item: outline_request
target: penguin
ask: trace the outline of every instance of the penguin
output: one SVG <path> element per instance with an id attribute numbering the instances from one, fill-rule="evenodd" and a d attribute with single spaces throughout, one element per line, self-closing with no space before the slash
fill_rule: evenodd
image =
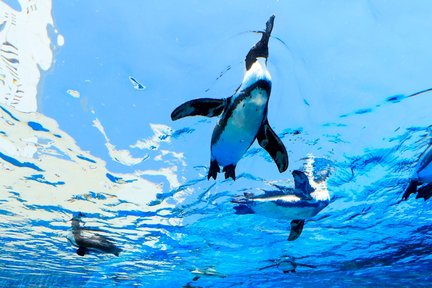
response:
<path id="1" fill-rule="evenodd" d="M 430 144 L 427 149 L 423 152 L 417 165 L 415 171 L 411 177 L 410 181 L 402 196 L 402 200 L 407 200 L 411 194 L 417 193 L 416 199 L 420 198 L 424 198 L 425 201 L 432 197 L 432 144 Z M 419 189 L 418 186 L 422 186 Z"/>
<path id="2" fill-rule="evenodd" d="M 284 274 L 291 273 L 295 273 L 297 268 L 298 267 L 317 268 L 316 266 L 307 264 L 298 263 L 295 258 L 296 257 L 290 256 L 283 256 L 279 259 L 275 260 L 268 260 L 274 263 L 273 264 L 260 268 L 259 271 L 270 268 L 275 267 L 283 271 Z"/>
<path id="3" fill-rule="evenodd" d="M 193 281 L 195 281 L 199 280 L 201 276 L 210 276 L 222 278 L 225 278 L 227 275 L 221 273 L 216 270 L 214 266 L 211 266 L 204 269 L 194 268 L 196 269 L 191 270 L 191 273 L 195 275 L 193 279 Z"/>
<path id="4" fill-rule="evenodd" d="M 266 29 L 261 33 L 262 37 L 250 50 L 245 59 L 246 70 L 241 84 L 233 95 L 224 99 L 218 99 L 202 98 L 189 101 L 175 108 L 171 115 L 173 121 L 189 116 L 199 115 L 208 117 L 221 116 L 214 129 L 211 140 L 211 155 L 210 166 L 207 178 L 216 180 L 221 165 L 225 174 L 225 179 L 231 178 L 236 179 L 235 169 L 238 162 L 255 140 L 268 152 L 276 164 L 280 173 L 284 172 L 288 167 L 288 155 L 284 144 L 270 126 L 267 118 L 268 106 L 272 83 L 270 74 L 267 68 L 268 44 L 273 27 L 275 17 L 273 14 L 266 23 Z"/>
<path id="5" fill-rule="evenodd" d="M 72 235 L 69 235 L 67 239 L 68 239 L 71 244 L 78 248 L 76 252 L 79 256 L 83 256 L 87 254 L 92 250 L 94 250 L 111 254 L 118 256 L 122 250 L 115 245 L 109 238 L 99 234 L 95 233 L 95 230 L 85 228 L 80 225 L 82 221 L 81 219 L 82 213 L 77 213 L 71 220 Z"/>
<path id="6" fill-rule="evenodd" d="M 316 188 L 313 188 L 307 175 L 303 172 L 299 170 L 294 170 L 292 174 L 294 178 L 295 185 L 294 189 L 281 189 L 274 191 L 264 191 L 265 194 L 257 196 L 246 192 L 244 196 L 235 198 L 231 202 L 238 205 L 234 207 L 235 213 L 240 215 L 245 214 L 255 214 L 273 218 L 291 220 L 290 225 L 290 233 L 288 237 L 288 241 L 294 241 L 301 235 L 306 219 L 312 218 L 328 205 L 330 201 L 330 197 L 325 185 L 320 185 Z"/>

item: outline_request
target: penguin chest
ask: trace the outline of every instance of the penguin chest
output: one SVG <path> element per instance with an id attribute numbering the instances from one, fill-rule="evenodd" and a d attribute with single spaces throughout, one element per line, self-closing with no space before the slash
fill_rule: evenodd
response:
<path id="1" fill-rule="evenodd" d="M 253 207 L 254 212 L 258 215 L 260 215 L 271 218 L 282 219 L 286 220 L 299 219 L 305 219 L 313 217 L 313 209 L 309 208 L 299 207 L 292 205 L 292 207 L 283 207 L 271 202 L 265 203 L 260 203 Z"/>
<path id="2" fill-rule="evenodd" d="M 212 142 L 212 158 L 217 160 L 220 165 L 225 166 L 232 164 L 236 164 L 241 158 L 253 142 L 265 118 L 267 104 L 269 96 L 265 90 L 257 87 L 253 90 L 245 97 L 236 103 L 235 107 L 232 107 L 231 113 L 227 113 L 219 122 L 213 133 Z"/>

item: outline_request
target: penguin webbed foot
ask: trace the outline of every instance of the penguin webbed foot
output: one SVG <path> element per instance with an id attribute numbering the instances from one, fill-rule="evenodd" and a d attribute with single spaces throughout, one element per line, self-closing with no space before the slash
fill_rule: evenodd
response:
<path id="1" fill-rule="evenodd" d="M 236 178 L 235 171 L 236 166 L 232 164 L 228 165 L 223 168 L 223 172 L 225 172 L 225 179 L 232 178 L 235 182 Z"/>
<path id="2" fill-rule="evenodd" d="M 417 192 L 417 187 L 422 183 L 420 183 L 416 180 L 411 180 L 409 183 L 408 187 L 406 188 L 402 197 L 402 200 L 407 200 L 411 194 L 413 194 Z M 417 198 L 419 197 L 417 194 Z"/>
<path id="3" fill-rule="evenodd" d="M 78 256 L 79 255 L 80 256 L 85 256 L 83 255 L 87 254 L 87 249 L 83 247 L 79 247 L 76 252 Z"/>
<path id="4" fill-rule="evenodd" d="M 220 168 L 218 162 L 215 160 L 211 160 L 210 166 L 208 174 L 208 180 L 211 178 L 213 178 L 215 181 L 217 177 L 217 175 L 220 171 Z"/>

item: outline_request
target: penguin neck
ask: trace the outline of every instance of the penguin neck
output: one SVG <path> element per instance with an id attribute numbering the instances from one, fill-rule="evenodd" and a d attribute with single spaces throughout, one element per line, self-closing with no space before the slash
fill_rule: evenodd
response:
<path id="1" fill-rule="evenodd" d="M 267 58 L 261 57 L 257 57 L 256 60 L 249 69 L 246 70 L 242 83 L 242 84 L 239 90 L 241 91 L 246 89 L 255 83 L 261 80 L 267 81 L 267 82 L 271 83 L 271 76 L 267 68 Z"/>
<path id="2" fill-rule="evenodd" d="M 72 230 L 73 232 L 78 231 L 81 229 L 80 224 L 80 220 L 76 219 L 72 219 L 72 223 L 71 224 Z"/>

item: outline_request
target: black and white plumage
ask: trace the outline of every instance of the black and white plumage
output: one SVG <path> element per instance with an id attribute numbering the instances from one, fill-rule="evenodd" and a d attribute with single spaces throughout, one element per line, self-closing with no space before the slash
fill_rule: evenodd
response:
<path id="1" fill-rule="evenodd" d="M 225 99 L 216 99 L 204 98 L 191 100 L 181 105 L 174 110 L 171 115 L 172 120 L 177 120 L 184 117 L 197 115 L 211 117 L 222 115 L 213 131 L 211 143 L 211 160 L 207 179 L 216 178 L 220 170 L 221 165 L 226 178 L 236 179 L 235 169 L 238 162 L 255 140 L 269 153 L 282 174 L 288 167 L 288 156 L 285 146 L 269 125 L 267 117 L 268 103 L 272 85 L 270 73 L 267 68 L 268 44 L 273 27 L 275 15 L 272 15 L 266 24 L 266 29 L 262 34 L 262 38 L 251 48 L 246 57 L 245 62 L 246 70 L 242 83 L 233 96 Z"/>
<path id="2" fill-rule="evenodd" d="M 269 268 L 276 267 L 280 270 L 285 274 L 290 273 L 295 273 L 297 268 L 298 267 L 317 268 L 316 266 L 307 264 L 299 263 L 297 262 L 295 257 L 291 256 L 283 256 L 279 259 L 272 260 L 268 260 L 273 263 L 259 269 L 260 270 L 268 269 Z"/>
<path id="3" fill-rule="evenodd" d="M 255 214 L 267 217 L 285 220 L 290 220 L 290 233 L 287 240 L 291 241 L 295 240 L 301 235 L 306 219 L 310 219 L 316 215 L 330 203 L 330 195 L 325 185 L 316 186 L 320 188 L 313 188 L 310 184 L 310 180 L 304 172 L 297 170 L 292 171 L 295 185 L 294 189 L 288 189 L 273 191 L 265 191 L 265 194 L 261 195 L 246 194 L 243 196 L 235 198 L 231 202 L 238 205 L 234 207 L 235 213 L 240 215 L 245 214 Z"/>

